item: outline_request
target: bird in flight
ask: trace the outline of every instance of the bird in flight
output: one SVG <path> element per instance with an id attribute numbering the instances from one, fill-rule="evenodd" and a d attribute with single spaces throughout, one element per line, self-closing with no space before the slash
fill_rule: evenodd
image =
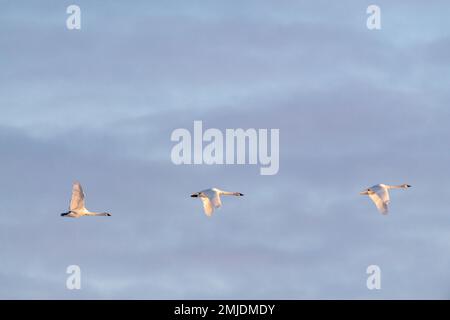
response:
<path id="1" fill-rule="evenodd" d="M 205 214 L 209 217 L 213 214 L 214 208 L 218 208 L 222 206 L 222 204 L 220 196 L 224 195 L 239 196 L 243 196 L 243 194 L 239 192 L 229 192 L 225 191 L 215 188 L 211 188 L 192 194 L 191 197 L 199 197 L 202 201 Z"/>
<path id="2" fill-rule="evenodd" d="M 359 193 L 362 195 L 368 195 L 375 204 L 378 209 L 382 214 L 387 215 L 388 213 L 388 205 L 390 202 L 389 189 L 407 189 L 412 186 L 407 184 L 397 185 L 392 185 L 378 184 L 367 189 Z"/>
<path id="3" fill-rule="evenodd" d="M 61 214 L 61 216 L 66 217 L 78 218 L 84 216 L 111 216 L 111 214 L 106 212 L 101 213 L 91 212 L 85 208 L 85 204 L 85 200 L 84 202 L 85 196 L 81 184 L 78 182 L 74 182 L 72 190 L 72 196 L 70 204 L 69 211 Z"/>

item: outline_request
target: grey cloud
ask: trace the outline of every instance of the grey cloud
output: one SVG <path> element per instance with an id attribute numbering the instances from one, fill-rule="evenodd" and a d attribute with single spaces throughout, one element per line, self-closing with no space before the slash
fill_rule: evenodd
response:
<path id="1" fill-rule="evenodd" d="M 8 63 L 2 59 L 0 147 L 2 151 L 0 230 L 0 298 L 139 298 L 448 298 L 447 214 L 446 193 L 448 155 L 446 144 L 449 116 L 445 74 L 447 39 L 443 21 L 439 33 L 432 25 L 407 40 L 403 29 L 392 30 L 389 17 L 407 13 L 415 16 L 420 10 L 438 15 L 437 10 L 413 1 L 396 5 L 383 3 L 387 31 L 372 34 L 365 29 L 364 5 L 348 2 L 333 5 L 328 11 L 313 2 L 290 2 L 283 7 L 273 1 L 251 1 L 236 8 L 236 2 L 213 2 L 201 5 L 140 3 L 132 7 L 117 3 L 105 6 L 83 2 L 83 32 L 69 34 L 63 29 L 64 6 L 11 4 L 1 14 L 6 17 L 6 27 L 0 30 Z M 279 128 L 281 136 L 280 174 L 270 177 L 259 176 L 257 166 L 174 166 L 170 160 L 170 133 L 177 128 L 192 128 L 193 120 L 202 120 L 206 128 Z M 58 216 L 68 205 L 71 181 L 79 179 L 86 188 L 88 208 L 112 211 L 111 219 L 63 219 Z M 378 183 L 412 183 L 413 189 L 393 194 L 391 216 L 380 216 L 369 199 L 357 195 L 362 188 Z M 200 202 L 189 197 L 190 193 L 212 185 L 245 193 L 243 199 L 225 199 L 224 206 L 211 220 L 204 217 Z M 65 268 L 72 263 L 82 267 L 83 289 L 79 292 L 65 290 Z M 367 265 L 379 264 L 383 273 L 383 290 L 370 293 L 365 286 Z M 43 23 L 32 14 L 36 12 L 49 17 Z"/>

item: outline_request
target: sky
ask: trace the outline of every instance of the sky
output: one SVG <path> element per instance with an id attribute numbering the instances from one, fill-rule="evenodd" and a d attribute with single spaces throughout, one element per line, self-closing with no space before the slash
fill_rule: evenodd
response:
<path id="1" fill-rule="evenodd" d="M 450 299 L 450 183 L 448 142 L 450 135 L 450 26 L 448 1 L 304 1 L 300 0 L 122 1 L 0 1 L 0 28 L 0 299 Z M 260 175 L 258 165 L 175 165 L 171 160 L 171 133 L 180 127 L 192 131 L 195 120 L 202 121 L 204 128 L 231 129 L 235 128 L 280 129 L 280 169 L 276 175 Z M 71 183 L 79 179 L 85 190 L 88 209 L 111 212 L 112 217 L 61 218 L 70 201 Z M 224 205 L 210 219 L 204 215 L 200 201 L 188 195 L 210 187 L 242 192 L 245 197 L 223 199 Z M 389 216 L 381 216 L 369 199 L 358 192 L 377 183 L 413 185 L 408 191 L 392 190 Z M 81 290 L 66 289 L 66 269 L 70 264 L 81 267 Z M 75 3 L 81 8 L 81 30 L 66 29 L 67 7 Z M 381 30 L 368 30 L 366 8 L 373 3 L 381 8 Z M 367 290 L 367 266 L 378 265 L 381 270 L 381 290 Z"/>

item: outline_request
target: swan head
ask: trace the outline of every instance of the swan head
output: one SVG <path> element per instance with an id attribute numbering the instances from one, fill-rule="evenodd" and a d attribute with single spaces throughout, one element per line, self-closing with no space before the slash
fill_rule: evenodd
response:
<path id="1" fill-rule="evenodd" d="M 67 212 L 59 214 L 62 216 L 60 217 L 70 217 L 70 218 L 74 216 L 70 214 L 72 214 L 72 211 L 69 211 Z"/>
<path id="2" fill-rule="evenodd" d="M 365 190 L 361 192 L 360 191 L 360 195 L 369 195 L 372 191 L 371 192 L 370 188 L 369 188 Z"/>
<path id="3" fill-rule="evenodd" d="M 236 196 L 244 196 L 244 194 L 239 192 L 236 192 Z"/>
<path id="4" fill-rule="evenodd" d="M 110 213 L 106 212 L 104 212 L 105 216 L 112 216 Z"/>
<path id="5" fill-rule="evenodd" d="M 406 189 L 406 188 L 410 188 L 411 186 L 412 185 L 404 184 L 401 186 Z"/>

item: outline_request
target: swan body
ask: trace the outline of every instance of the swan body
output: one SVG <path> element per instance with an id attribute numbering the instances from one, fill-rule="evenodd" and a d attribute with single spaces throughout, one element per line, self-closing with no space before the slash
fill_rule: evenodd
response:
<path id="1" fill-rule="evenodd" d="M 212 188 L 191 194 L 191 197 L 198 197 L 202 201 L 205 214 L 209 217 L 213 214 L 215 208 L 218 208 L 222 206 L 221 197 L 223 195 L 239 196 L 243 196 L 243 194 L 239 192 L 231 192 L 225 191 L 215 188 Z"/>
<path id="2" fill-rule="evenodd" d="M 390 202 L 389 189 L 407 189 L 412 186 L 407 184 L 397 185 L 392 185 L 378 184 L 367 189 L 359 193 L 362 195 L 368 195 L 375 204 L 381 214 L 386 215 L 388 214 L 388 206 Z"/>
<path id="3" fill-rule="evenodd" d="M 61 214 L 61 216 L 66 217 L 78 218 L 84 216 L 111 216 L 111 214 L 107 212 L 98 213 L 94 212 L 90 212 L 85 206 L 85 200 L 84 202 L 85 196 L 81 184 L 78 182 L 74 182 L 72 190 L 72 195 L 70 204 L 69 211 Z"/>

